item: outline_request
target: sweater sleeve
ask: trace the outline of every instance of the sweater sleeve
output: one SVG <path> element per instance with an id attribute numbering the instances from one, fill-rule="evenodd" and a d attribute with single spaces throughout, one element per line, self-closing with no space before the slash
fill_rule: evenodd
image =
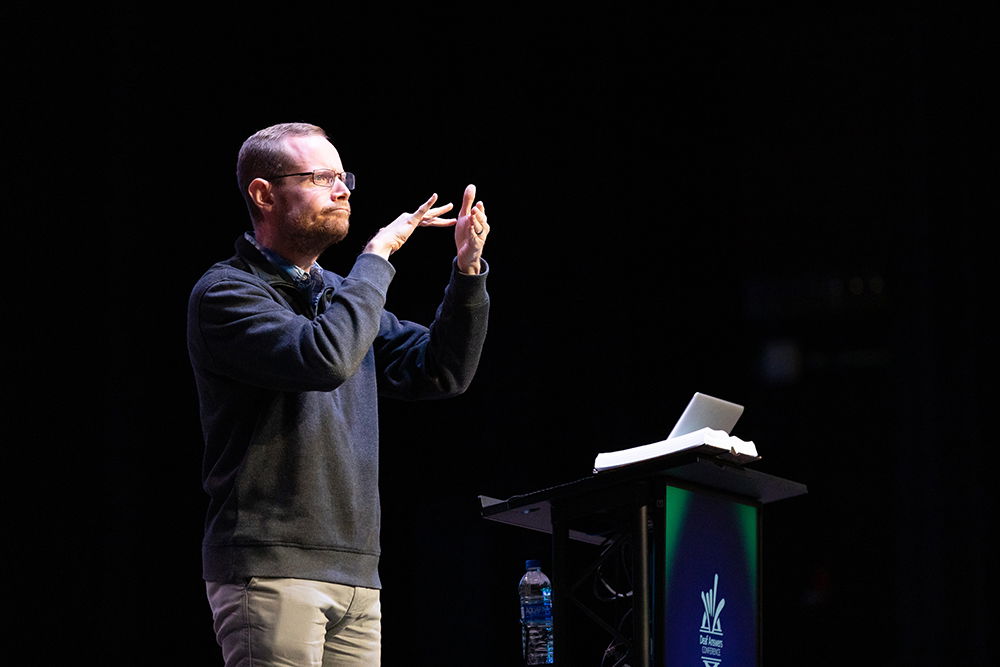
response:
<path id="1" fill-rule="evenodd" d="M 384 313 L 375 346 L 379 375 L 379 388 L 382 395 L 409 400 L 441 398 L 460 394 L 468 388 L 477 369 L 487 330 L 490 300 L 485 286 L 489 267 L 483 262 L 483 272 L 473 276 L 462 274 L 453 264 L 451 278 L 429 327 L 398 319 L 390 313 Z"/>
<path id="2" fill-rule="evenodd" d="M 395 270 L 389 263 L 376 255 L 362 254 L 343 281 L 324 312 L 313 319 L 291 311 L 271 286 L 249 274 L 233 269 L 208 274 L 194 289 L 190 306 L 193 340 L 205 369 L 251 385 L 284 391 L 329 391 L 340 385 L 356 372 L 380 330 L 385 296 Z"/>

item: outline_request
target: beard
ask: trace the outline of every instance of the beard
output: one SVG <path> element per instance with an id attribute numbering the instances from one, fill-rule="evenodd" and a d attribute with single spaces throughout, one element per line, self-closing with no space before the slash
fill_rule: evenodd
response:
<path id="1" fill-rule="evenodd" d="M 288 243 L 297 251 L 303 254 L 317 256 L 331 246 L 344 240 L 349 230 L 349 210 L 335 207 L 326 207 L 318 211 L 299 211 L 291 212 L 287 219 L 285 237 Z"/>

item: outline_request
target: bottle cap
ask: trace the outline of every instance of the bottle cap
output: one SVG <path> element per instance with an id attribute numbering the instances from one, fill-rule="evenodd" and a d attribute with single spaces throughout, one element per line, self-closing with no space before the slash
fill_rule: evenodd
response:
<path id="1" fill-rule="evenodd" d="M 542 566 L 539 560 L 525 560 L 525 569 L 539 568 Z"/>

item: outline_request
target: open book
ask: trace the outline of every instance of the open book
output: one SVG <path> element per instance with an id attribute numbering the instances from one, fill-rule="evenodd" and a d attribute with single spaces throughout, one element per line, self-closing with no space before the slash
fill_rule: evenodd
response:
<path id="1" fill-rule="evenodd" d="M 684 451 L 703 449 L 708 453 L 745 462 L 759 458 L 754 443 L 750 441 L 744 441 L 721 430 L 706 427 L 695 431 L 659 442 L 618 451 L 598 454 L 594 464 L 594 473 L 641 461 Z"/>

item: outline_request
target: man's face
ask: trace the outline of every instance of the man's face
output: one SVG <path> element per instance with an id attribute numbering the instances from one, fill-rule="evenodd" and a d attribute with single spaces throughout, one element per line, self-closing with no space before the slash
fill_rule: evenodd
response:
<path id="1" fill-rule="evenodd" d="M 317 255 L 330 246 L 345 239 L 349 228 L 350 206 L 349 202 L 350 192 L 344 183 L 338 179 L 332 187 L 317 186 L 309 176 L 294 176 L 274 181 L 276 208 L 280 222 L 280 233 L 285 241 L 304 253 Z M 305 172 L 320 169 L 332 169 L 342 173 L 344 169 L 339 153 L 328 140 L 321 136 L 287 137 L 285 144 L 290 161 L 289 172 Z"/>

